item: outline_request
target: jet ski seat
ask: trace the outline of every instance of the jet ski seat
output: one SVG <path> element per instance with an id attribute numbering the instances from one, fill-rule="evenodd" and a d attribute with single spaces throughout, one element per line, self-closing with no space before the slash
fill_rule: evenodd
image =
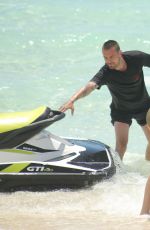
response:
<path id="1" fill-rule="evenodd" d="M 20 144 L 29 139 L 40 132 L 42 130 L 56 121 L 62 119 L 65 115 L 65 114 L 59 111 L 52 110 L 48 107 L 44 106 L 42 106 L 38 108 L 30 111 L 24 112 L 18 112 L 0 113 L 0 149 L 11 148 L 12 148 Z"/>
<path id="2" fill-rule="evenodd" d="M 27 126 L 32 123 L 40 117 L 45 111 L 47 107 L 46 106 L 42 106 L 33 110 L 24 112 L 16 112 L 0 113 L 0 133 L 1 133 L 13 130 Z"/>

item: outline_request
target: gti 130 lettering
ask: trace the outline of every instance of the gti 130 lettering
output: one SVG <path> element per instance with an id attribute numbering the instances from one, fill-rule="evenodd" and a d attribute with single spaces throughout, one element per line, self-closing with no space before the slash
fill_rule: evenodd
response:
<path id="1" fill-rule="evenodd" d="M 34 172 L 51 172 L 54 170 L 52 169 L 47 167 L 41 166 L 29 166 L 28 168 L 27 166 L 27 171 Z"/>

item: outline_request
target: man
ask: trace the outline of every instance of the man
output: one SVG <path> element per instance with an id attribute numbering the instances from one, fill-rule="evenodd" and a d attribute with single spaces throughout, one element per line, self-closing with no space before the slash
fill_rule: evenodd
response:
<path id="1" fill-rule="evenodd" d="M 102 85 L 106 85 L 111 93 L 112 98 L 112 102 L 110 106 L 111 110 L 111 121 L 114 126 L 116 138 L 116 146 L 115 150 L 119 153 L 121 159 L 123 159 L 124 154 L 126 150 L 128 141 L 129 128 L 132 122 L 132 119 L 135 119 L 142 129 L 148 141 L 148 144 L 146 152 L 146 159 L 150 161 L 150 129 L 146 123 L 146 114 L 150 106 L 150 98 L 147 92 L 144 81 L 143 70 L 142 71 L 143 66 L 150 67 L 150 55 L 139 51 L 135 51 L 121 52 L 119 45 L 115 40 L 109 40 L 103 44 L 102 50 L 103 56 L 105 60 L 105 64 L 93 78 L 88 82 L 86 86 L 82 88 L 70 98 L 70 100 L 60 107 L 60 111 L 64 112 L 70 108 L 73 115 L 74 109 L 74 102 L 79 99 L 86 96 L 91 93 L 95 89 L 100 89 Z"/>

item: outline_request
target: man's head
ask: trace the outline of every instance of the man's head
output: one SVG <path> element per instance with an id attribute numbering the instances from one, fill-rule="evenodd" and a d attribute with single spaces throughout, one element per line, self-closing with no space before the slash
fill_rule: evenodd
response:
<path id="1" fill-rule="evenodd" d="M 120 47 L 118 43 L 116 41 L 112 40 L 109 40 L 107 41 L 103 44 L 102 49 L 103 56 L 105 60 L 105 62 L 111 70 L 112 69 L 116 69 L 120 66 L 121 56 L 122 58 L 121 54 Z"/>

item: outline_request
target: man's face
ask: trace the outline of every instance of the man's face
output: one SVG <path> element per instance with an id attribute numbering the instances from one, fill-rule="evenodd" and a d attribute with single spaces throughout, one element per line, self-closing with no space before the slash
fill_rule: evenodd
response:
<path id="1" fill-rule="evenodd" d="M 103 56 L 105 60 L 105 62 L 108 66 L 110 69 L 117 69 L 120 64 L 121 57 L 121 53 L 120 51 L 116 51 L 115 47 L 113 47 L 109 49 L 104 49 L 102 50 Z"/>

